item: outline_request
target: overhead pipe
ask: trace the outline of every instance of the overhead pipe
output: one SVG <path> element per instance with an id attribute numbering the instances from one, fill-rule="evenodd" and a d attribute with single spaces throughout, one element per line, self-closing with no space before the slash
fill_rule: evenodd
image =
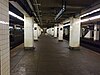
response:
<path id="1" fill-rule="evenodd" d="M 37 5 L 36 4 L 37 10 L 37 12 L 39 17 L 40 23 L 41 21 L 41 20 L 39 12 L 39 8 L 37 2 L 37 0 L 35 0 L 35 2 Z"/>
<path id="2" fill-rule="evenodd" d="M 66 9 L 66 1 L 64 0 L 62 2 L 62 8 L 57 15 L 56 14 L 55 20 L 58 20 L 62 15 L 65 11 Z"/>
<path id="3" fill-rule="evenodd" d="M 42 23 L 41 20 L 39 12 L 39 7 L 37 6 L 41 5 L 36 2 L 38 1 L 36 0 L 35 1 L 36 4 L 33 5 L 36 5 L 37 11 L 37 12 L 39 19 L 40 23 Z"/>
<path id="4" fill-rule="evenodd" d="M 32 11 L 26 0 L 17 0 L 17 3 L 28 13 L 31 17 L 32 15 Z"/>
<path id="5" fill-rule="evenodd" d="M 27 0 L 27 1 L 29 5 L 32 10 L 32 14 L 34 14 L 36 22 L 37 23 L 39 23 L 40 22 L 38 16 L 38 15 L 35 10 L 35 7 L 33 5 L 32 0 Z"/>
<path id="6" fill-rule="evenodd" d="M 30 0 L 31 4 L 33 8 L 34 9 L 32 13 L 35 15 L 38 22 L 39 24 L 40 20 L 40 19 L 38 15 L 40 15 L 36 12 L 36 8 L 35 8 L 33 0 Z"/>
<path id="7" fill-rule="evenodd" d="M 62 8 L 58 14 L 56 15 L 55 20 L 57 20 L 61 17 L 65 10 L 65 8 Z"/>
<path id="8" fill-rule="evenodd" d="M 27 12 L 30 16 L 34 16 L 35 18 L 35 19 L 34 19 L 36 23 L 40 22 L 36 19 L 37 17 L 36 14 L 33 13 L 34 11 L 33 12 L 29 5 L 27 1 L 25 0 L 17 0 L 17 3 Z"/>

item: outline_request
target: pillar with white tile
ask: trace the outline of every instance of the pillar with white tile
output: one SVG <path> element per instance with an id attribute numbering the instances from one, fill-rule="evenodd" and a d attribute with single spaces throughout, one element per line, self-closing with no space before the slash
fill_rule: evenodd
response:
<path id="1" fill-rule="evenodd" d="M 52 28 L 50 28 L 50 35 L 52 35 Z"/>
<path id="2" fill-rule="evenodd" d="M 38 25 L 38 37 L 40 37 L 41 33 L 41 29 Z"/>
<path id="3" fill-rule="evenodd" d="M 72 49 L 79 49 L 80 45 L 80 24 L 81 26 L 80 22 L 80 18 L 75 18 L 71 17 L 70 20 L 70 33 L 69 44 L 69 48 Z"/>
<path id="4" fill-rule="evenodd" d="M 94 26 L 94 41 L 100 40 L 99 39 L 99 32 L 100 26 L 96 24 Z"/>
<path id="5" fill-rule="evenodd" d="M 64 31 L 65 35 L 68 35 L 68 28 L 65 28 L 65 33 Z"/>
<path id="6" fill-rule="evenodd" d="M 51 31 L 51 35 L 54 36 L 54 28 L 52 27 L 50 31 Z"/>
<path id="7" fill-rule="evenodd" d="M 34 40 L 37 41 L 38 41 L 38 24 L 36 23 L 34 23 Z"/>
<path id="8" fill-rule="evenodd" d="M 9 39 L 9 0 L 0 0 L 0 75 L 10 75 L 10 49 L 9 42 L 10 44 Z"/>
<path id="9" fill-rule="evenodd" d="M 59 28 L 58 35 L 58 41 L 63 41 L 63 24 L 59 24 Z"/>
<path id="10" fill-rule="evenodd" d="M 34 21 L 33 17 L 27 16 L 24 15 L 24 45 L 25 49 L 34 49 L 34 41 L 33 38 L 34 40 L 33 33 L 33 27 Z"/>
<path id="11" fill-rule="evenodd" d="M 56 39 L 57 35 L 57 26 L 55 26 L 54 29 L 54 36 Z"/>
<path id="12" fill-rule="evenodd" d="M 38 37 L 40 36 L 39 26 L 37 27 Z"/>
<path id="13" fill-rule="evenodd" d="M 53 29 L 49 28 L 49 34 L 52 35 L 52 34 L 51 30 Z"/>

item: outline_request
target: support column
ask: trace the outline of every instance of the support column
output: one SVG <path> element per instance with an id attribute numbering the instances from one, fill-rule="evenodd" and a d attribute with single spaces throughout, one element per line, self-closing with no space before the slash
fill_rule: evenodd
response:
<path id="1" fill-rule="evenodd" d="M 38 26 L 35 22 L 34 24 L 34 40 L 37 41 L 38 41 Z"/>
<path id="2" fill-rule="evenodd" d="M 34 45 L 33 34 L 33 17 L 25 16 L 24 17 L 24 45 L 25 49 L 34 49 Z"/>
<path id="3" fill-rule="evenodd" d="M 69 49 L 73 50 L 74 49 L 78 50 L 80 46 L 80 18 L 70 18 L 70 24 L 71 22 L 70 28 L 70 32 L 69 45 Z"/>
<path id="4" fill-rule="evenodd" d="M 17 29 L 17 25 L 14 25 L 14 29 Z"/>
<path id="5" fill-rule="evenodd" d="M 40 35 L 40 27 L 38 25 L 38 39 Z"/>
<path id="6" fill-rule="evenodd" d="M 51 35 L 54 36 L 54 28 L 51 28 Z"/>
<path id="7" fill-rule="evenodd" d="M 80 32 L 80 37 L 82 37 L 82 27 L 81 25 Z"/>
<path id="8" fill-rule="evenodd" d="M 57 35 L 57 26 L 55 26 L 54 29 L 54 36 L 56 39 Z"/>
<path id="9" fill-rule="evenodd" d="M 58 37 L 58 41 L 63 41 L 63 24 L 59 24 L 59 28 Z"/>
<path id="10" fill-rule="evenodd" d="M 94 25 L 94 41 L 100 40 L 99 39 L 99 25 L 95 24 L 97 25 Z"/>
<path id="11" fill-rule="evenodd" d="M 0 0 L 0 75 L 10 75 L 10 47 L 9 34 L 10 36 L 9 31 L 9 0 Z"/>
<path id="12" fill-rule="evenodd" d="M 52 35 L 52 28 L 50 28 L 50 35 Z"/>
<path id="13" fill-rule="evenodd" d="M 65 33 L 64 31 L 65 35 L 68 35 L 68 28 L 65 28 Z"/>

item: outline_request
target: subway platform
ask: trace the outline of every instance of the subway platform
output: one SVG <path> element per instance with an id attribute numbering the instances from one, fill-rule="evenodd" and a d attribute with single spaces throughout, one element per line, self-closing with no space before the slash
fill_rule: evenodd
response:
<path id="1" fill-rule="evenodd" d="M 80 50 L 75 51 L 73 50 L 69 50 L 68 46 L 68 42 L 65 40 L 62 42 L 58 42 L 58 40 L 57 39 L 52 37 L 48 35 L 41 35 L 41 38 L 40 36 L 39 41 L 35 41 L 35 50 L 24 50 L 24 48 L 23 44 L 22 44 L 11 50 L 11 75 L 100 75 L 100 54 L 88 49 L 81 47 Z"/>

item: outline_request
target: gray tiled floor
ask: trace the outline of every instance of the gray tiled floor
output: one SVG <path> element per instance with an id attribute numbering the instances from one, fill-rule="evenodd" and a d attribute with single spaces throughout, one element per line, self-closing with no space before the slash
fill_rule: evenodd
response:
<path id="1" fill-rule="evenodd" d="M 24 50 L 23 48 L 23 44 L 19 46 L 12 50 L 11 55 L 11 75 L 100 75 L 100 54 L 94 52 L 85 48 L 81 47 L 81 50 L 79 51 L 72 51 L 68 49 L 68 42 L 64 40 L 63 42 L 58 42 L 57 39 L 53 38 L 54 37 L 42 35 L 39 40 L 35 42 L 36 49 L 34 50 Z"/>

